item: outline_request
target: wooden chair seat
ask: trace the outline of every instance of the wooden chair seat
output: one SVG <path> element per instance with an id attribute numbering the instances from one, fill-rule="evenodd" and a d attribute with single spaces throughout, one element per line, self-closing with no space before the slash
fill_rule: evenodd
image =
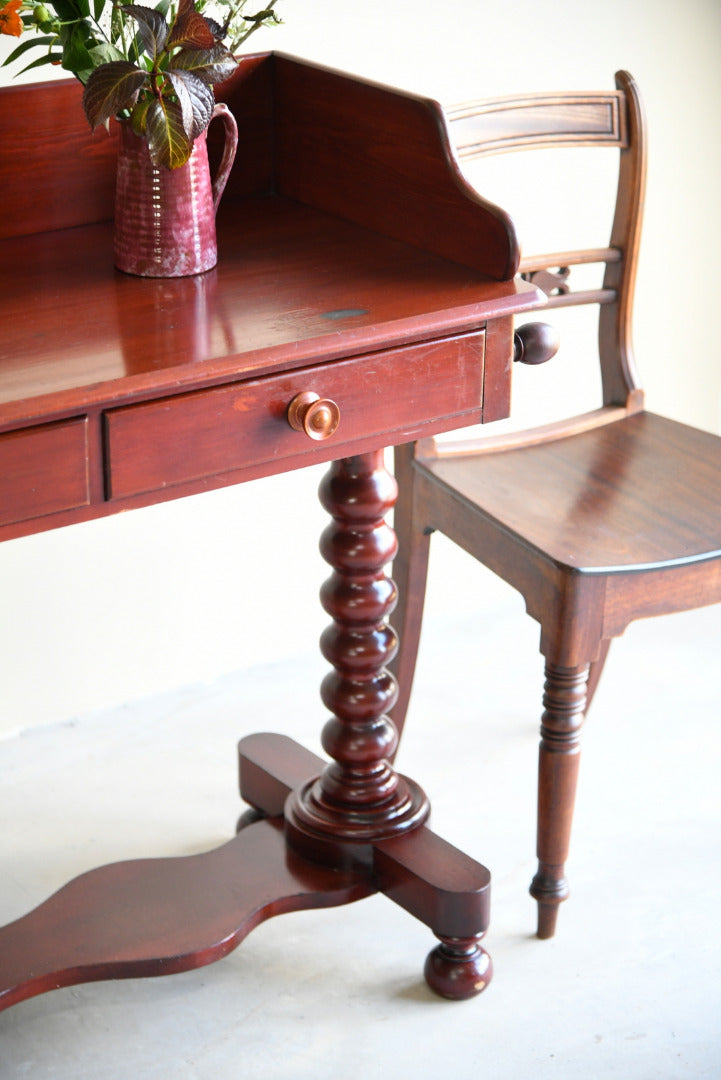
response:
<path id="1" fill-rule="evenodd" d="M 602 399 L 597 410 L 530 432 L 451 444 L 429 440 L 396 448 L 395 469 L 400 491 L 394 519 L 400 547 L 392 570 L 400 594 L 394 620 L 401 644 L 394 665 L 400 693 L 392 716 L 400 733 L 406 717 L 419 643 L 431 534 L 440 530 L 522 593 L 528 613 L 538 621 L 545 668 L 538 784 L 537 872 L 529 890 L 538 903 L 538 936 L 553 936 L 559 904 L 569 893 L 565 875 L 577 779 L 581 727 L 605 663 L 611 639 L 622 634 L 632 620 L 721 602 L 721 438 L 647 412 L 632 357 L 631 320 L 646 171 L 645 124 L 637 87 L 628 73 L 618 72 L 615 91 L 530 95 L 468 104 L 448 113 L 461 159 L 535 148 L 604 147 L 618 151 L 618 183 L 609 245 L 521 258 L 521 272 L 546 293 L 547 315 L 566 305 L 595 305 L 599 313 L 596 350 L 601 371 Z M 601 288 L 574 289 L 573 269 L 595 263 L 605 265 Z M 517 358 L 533 363 L 547 354 L 524 345 L 545 337 L 537 326 L 522 339 Z M 525 166 L 524 180 L 533 185 L 533 173 Z"/>
<path id="2" fill-rule="evenodd" d="M 645 411 L 591 430 L 546 442 L 487 454 L 448 457 L 419 462 L 426 471 L 464 502 L 464 512 L 493 523 L 496 530 L 504 530 L 512 542 L 534 548 L 540 557 L 570 572 L 600 573 L 680 567 L 694 561 L 721 558 L 721 441 L 719 437 Z"/>

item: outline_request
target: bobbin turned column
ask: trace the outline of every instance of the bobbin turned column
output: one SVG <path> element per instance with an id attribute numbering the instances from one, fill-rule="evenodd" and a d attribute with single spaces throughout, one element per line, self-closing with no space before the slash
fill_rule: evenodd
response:
<path id="1" fill-rule="evenodd" d="M 320 500 L 333 519 L 321 537 L 321 552 L 334 571 L 321 590 L 322 605 L 333 621 L 320 640 L 323 654 L 334 668 L 322 682 L 321 698 L 333 714 L 322 729 L 322 746 L 332 760 L 315 778 L 295 787 L 285 802 L 285 830 L 289 847 L 312 861 L 344 870 L 364 869 L 377 888 L 431 928 L 441 942 L 427 957 L 425 979 L 438 994 L 455 1000 L 475 996 L 487 986 L 492 976 L 492 962 L 480 943 L 488 926 L 490 874 L 484 868 L 426 828 L 430 805 L 419 785 L 397 773 L 390 762 L 397 746 L 397 730 L 387 714 L 395 703 L 398 686 L 386 666 L 396 653 L 397 639 L 387 620 L 396 602 L 396 587 L 384 570 L 396 554 L 397 538 L 385 519 L 396 502 L 396 480 L 386 471 L 383 450 L 333 462 L 320 487 Z"/>
<path id="2" fill-rule="evenodd" d="M 333 668 L 321 685 L 322 702 L 334 713 L 322 729 L 321 743 L 332 760 L 328 764 L 286 737 L 259 734 L 242 739 L 239 749 L 241 795 L 257 812 L 283 821 L 289 852 L 318 867 L 357 875 L 371 891 L 378 890 L 427 925 L 440 941 L 425 963 L 425 980 L 438 994 L 455 1000 L 475 996 L 490 983 L 493 964 L 480 943 L 489 923 L 490 874 L 488 870 L 432 832 L 425 824 L 430 807 L 418 784 L 398 774 L 389 762 L 397 746 L 397 732 L 387 714 L 396 700 L 397 685 L 385 666 L 395 654 L 398 641 L 387 620 L 396 602 L 396 587 L 384 570 L 396 553 L 396 536 L 384 519 L 396 502 L 396 480 L 386 471 L 382 450 L 333 462 L 321 485 L 319 498 L 333 519 L 322 535 L 321 552 L 334 571 L 321 590 L 322 605 L 334 621 L 321 637 L 321 650 Z"/>
<path id="3" fill-rule="evenodd" d="M 286 831 L 290 844 L 301 853 L 339 867 L 370 865 L 373 856 L 371 842 L 396 837 L 423 824 L 430 810 L 425 795 L 417 785 L 396 773 L 389 761 L 397 747 L 397 733 L 388 715 L 397 697 L 397 686 L 386 666 L 396 652 L 397 638 L 386 620 L 396 603 L 396 587 L 384 570 L 396 553 L 396 537 L 385 519 L 398 495 L 395 479 L 385 470 L 383 450 L 334 461 L 320 487 L 320 501 L 333 519 L 321 537 L 321 552 L 334 571 L 321 590 L 321 603 L 334 621 L 321 637 L 321 652 L 335 669 L 322 682 L 321 698 L 333 714 L 323 728 L 321 744 L 332 760 L 319 777 L 294 793 L 286 808 Z"/>

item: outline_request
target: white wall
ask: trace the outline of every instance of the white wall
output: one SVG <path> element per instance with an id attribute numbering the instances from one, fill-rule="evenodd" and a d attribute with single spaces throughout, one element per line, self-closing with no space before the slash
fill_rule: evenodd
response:
<path id="1" fill-rule="evenodd" d="M 709 0 L 559 0 L 551 6 L 528 0 L 504 4 L 463 0 L 281 0 L 285 26 L 256 36 L 253 47 L 284 50 L 432 96 L 447 104 L 524 89 L 611 87 L 615 69 L 626 67 L 638 78 L 647 106 L 651 144 L 645 234 L 636 303 L 636 352 L 651 409 L 718 431 L 721 407 L 721 351 L 715 337 L 716 254 L 721 248 L 719 124 L 721 5 Z M 326 620 L 316 604 L 317 587 L 328 571 L 316 553 L 316 538 L 325 518 L 314 501 L 319 471 L 310 470 L 4 544 L 0 552 L 3 628 L 0 632 L 1 735 L 210 677 L 302 651 L 315 658 L 315 640 Z M 520 216 L 538 216 L 533 187 L 520 169 L 500 200 Z M 585 194 L 570 187 L 562 195 L 569 205 Z M 463 603 L 457 591 L 449 589 L 449 605 Z M 1 57 L 16 43 L 3 38 Z M 0 69 L 0 82 L 10 81 L 7 69 Z"/>

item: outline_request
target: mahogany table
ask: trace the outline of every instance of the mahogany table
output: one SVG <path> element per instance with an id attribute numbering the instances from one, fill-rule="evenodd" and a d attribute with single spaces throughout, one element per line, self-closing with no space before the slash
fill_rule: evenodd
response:
<path id="1" fill-rule="evenodd" d="M 488 926 L 489 871 L 432 833 L 426 823 L 430 806 L 422 789 L 391 766 L 397 735 L 388 715 L 397 687 L 385 667 L 397 645 L 388 621 L 396 591 L 384 569 L 395 553 L 395 536 L 384 519 L 395 503 L 395 482 L 383 467 L 383 447 L 507 414 L 514 315 L 541 300 L 533 288 L 514 280 L 519 251 L 509 217 L 467 188 L 454 163 L 441 110 L 436 104 L 273 53 L 246 58 L 223 93 L 240 123 L 240 151 L 219 218 L 220 265 L 203 276 L 170 280 L 132 278 L 113 270 L 111 253 L 114 138 L 86 131 L 76 83 L 65 82 L 0 90 L 0 182 L 5 208 L 0 225 L 0 537 L 16 537 L 323 461 L 332 462 L 320 492 L 331 519 L 320 545 L 333 571 L 320 596 L 332 621 L 320 645 L 332 669 L 322 684 L 321 699 L 333 715 L 321 732 L 329 763 L 285 736 L 253 735 L 240 742 L 240 791 L 252 809 L 231 841 L 201 856 L 121 862 L 83 874 L 24 917 L 0 929 L 0 1008 L 61 986 L 101 979 L 158 975 L 194 968 L 223 957 L 260 921 L 291 910 L 344 904 L 380 891 L 428 925 L 439 940 L 425 964 L 429 986 L 449 998 L 470 997 L 488 985 L 492 965 L 480 942 Z"/>

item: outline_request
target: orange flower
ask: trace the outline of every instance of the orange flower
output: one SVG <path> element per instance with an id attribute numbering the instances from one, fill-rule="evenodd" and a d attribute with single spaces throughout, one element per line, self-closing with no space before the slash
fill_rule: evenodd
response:
<path id="1" fill-rule="evenodd" d="M 23 0 L 9 0 L 0 10 L 0 33 L 20 37 L 23 30 L 23 24 L 19 14 L 19 10 L 22 6 Z"/>

